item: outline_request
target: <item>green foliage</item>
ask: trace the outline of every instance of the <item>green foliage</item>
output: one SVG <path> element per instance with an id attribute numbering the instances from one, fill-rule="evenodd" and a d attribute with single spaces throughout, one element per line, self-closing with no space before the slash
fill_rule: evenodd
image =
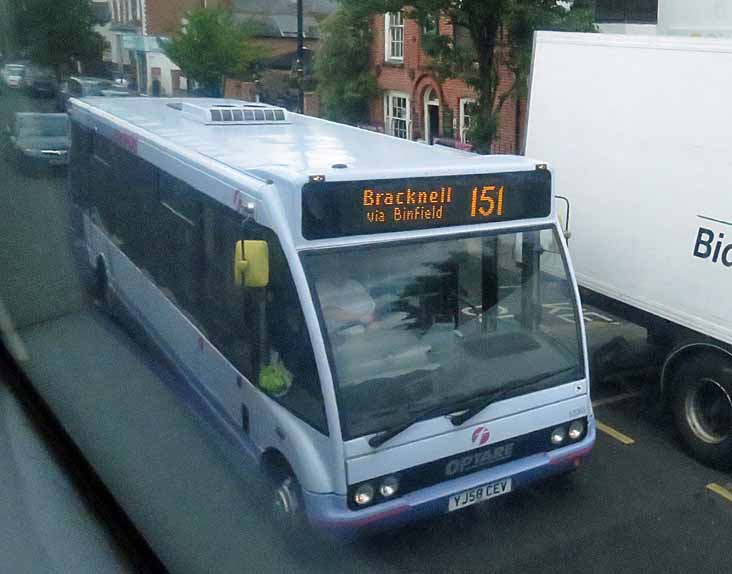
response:
<path id="1" fill-rule="evenodd" d="M 315 74 L 322 115 L 330 120 L 352 124 L 367 121 L 369 100 L 378 94 L 376 82 L 369 68 L 369 56 L 372 39 L 370 24 L 370 13 L 357 7 L 341 7 L 322 24 L 321 28 L 323 35 L 315 56 Z"/>
<path id="2" fill-rule="evenodd" d="M 249 79 L 253 76 L 256 62 L 267 54 L 262 47 L 253 43 L 251 39 L 254 29 L 251 25 L 236 23 L 229 11 L 216 8 L 198 8 L 187 13 L 185 22 L 174 34 L 172 38 L 163 42 L 163 50 L 170 59 L 179 66 L 186 77 L 199 83 L 210 93 L 221 94 L 224 77 Z"/>
<path id="3" fill-rule="evenodd" d="M 477 99 L 471 115 L 472 124 L 469 136 L 477 151 L 487 154 L 498 129 L 498 120 L 502 106 L 509 96 L 525 97 L 527 89 L 527 80 L 531 57 L 533 34 L 535 30 L 594 31 L 592 6 L 590 0 L 577 0 L 569 7 L 552 0 L 340 0 L 344 8 L 357 10 L 361 13 L 378 14 L 403 10 L 406 16 L 424 25 L 438 13 L 452 21 L 455 31 L 452 37 L 435 33 L 423 35 L 422 47 L 431 59 L 431 67 L 439 79 L 461 78 L 476 91 Z M 498 91 L 498 72 L 501 65 L 507 66 L 514 73 L 515 81 L 509 91 Z"/>
<path id="4" fill-rule="evenodd" d="M 576 0 L 570 10 L 550 1 L 524 0 L 515 3 L 506 26 L 511 42 L 511 49 L 507 62 L 508 67 L 513 71 L 516 77 L 515 88 L 518 97 L 525 97 L 528 89 L 528 75 L 530 67 L 533 42 L 533 34 L 535 30 L 571 31 L 578 32 L 595 32 L 596 28 L 593 22 L 593 10 L 588 1 Z"/>
<path id="5" fill-rule="evenodd" d="M 32 59 L 37 63 L 55 68 L 59 74 L 63 67 L 71 65 L 75 61 L 87 64 L 100 60 L 106 44 L 102 36 L 92 29 L 95 25 L 90 0 L 13 0 L 8 4 L 13 16 L 18 46 L 27 49 Z"/>

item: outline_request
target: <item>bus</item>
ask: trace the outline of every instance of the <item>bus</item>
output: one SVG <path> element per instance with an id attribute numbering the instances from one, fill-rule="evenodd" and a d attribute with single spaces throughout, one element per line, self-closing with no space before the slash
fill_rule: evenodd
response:
<path id="1" fill-rule="evenodd" d="M 590 452 L 595 440 L 584 327 L 578 293 L 553 195 L 551 168 L 544 163 L 516 156 L 482 156 L 405 140 L 294 113 L 264 104 L 225 99 L 90 98 L 72 101 L 71 194 L 78 216 L 83 258 L 90 268 L 97 300 L 105 306 L 114 301 L 149 337 L 178 372 L 180 393 L 196 397 L 201 412 L 230 439 L 242 468 L 269 478 L 273 513 L 286 524 L 309 524 L 317 531 L 347 537 L 404 524 L 426 516 L 457 511 L 519 489 L 539 479 L 573 472 Z"/>

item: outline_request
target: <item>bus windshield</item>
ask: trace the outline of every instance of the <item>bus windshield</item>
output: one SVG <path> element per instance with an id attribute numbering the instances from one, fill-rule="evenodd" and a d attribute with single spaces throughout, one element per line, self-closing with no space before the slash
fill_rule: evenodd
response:
<path id="1" fill-rule="evenodd" d="M 355 438 L 408 422 L 421 412 L 434 412 L 444 403 L 446 415 L 458 400 L 547 375 L 541 386 L 532 386 L 528 391 L 563 384 L 585 376 L 577 309 L 564 255 L 553 227 L 515 232 L 455 238 L 435 238 L 428 241 L 383 244 L 308 253 L 303 257 L 313 286 L 331 360 L 344 438 Z"/>

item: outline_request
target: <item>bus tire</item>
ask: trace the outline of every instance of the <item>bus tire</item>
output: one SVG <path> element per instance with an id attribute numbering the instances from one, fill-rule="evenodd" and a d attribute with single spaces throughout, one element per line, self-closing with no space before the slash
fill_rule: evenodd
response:
<path id="1" fill-rule="evenodd" d="M 301 491 L 299 483 L 293 473 L 286 473 L 273 483 L 272 498 L 272 510 L 276 521 L 287 530 L 297 530 L 304 524 L 304 511 Z"/>
<path id="2" fill-rule="evenodd" d="M 269 451 L 266 456 L 265 464 L 270 486 L 270 510 L 278 526 L 285 532 L 296 532 L 301 530 L 305 522 L 304 504 L 300 484 L 290 466 L 282 455 L 275 451 Z"/>
<path id="3" fill-rule="evenodd" d="M 673 381 L 672 405 L 675 425 L 684 444 L 696 459 L 709 466 L 724 470 L 732 468 L 732 361 L 712 353 L 701 353 L 687 360 L 678 368 Z"/>

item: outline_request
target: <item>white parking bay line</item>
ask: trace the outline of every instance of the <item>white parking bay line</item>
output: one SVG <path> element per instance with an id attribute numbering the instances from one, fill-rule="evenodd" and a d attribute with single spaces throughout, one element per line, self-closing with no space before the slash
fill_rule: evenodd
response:
<path id="1" fill-rule="evenodd" d="M 605 398 L 596 400 L 592 402 L 592 406 L 595 407 L 603 406 L 620 402 L 633 398 L 640 396 L 640 392 L 629 392 Z"/>

